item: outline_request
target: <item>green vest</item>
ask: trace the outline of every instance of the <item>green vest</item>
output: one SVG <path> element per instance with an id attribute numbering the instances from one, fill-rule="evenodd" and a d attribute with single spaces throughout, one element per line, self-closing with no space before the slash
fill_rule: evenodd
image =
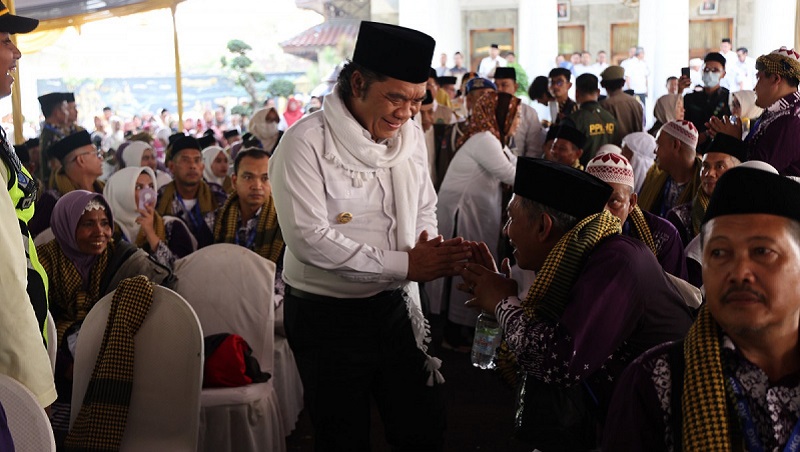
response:
<path id="1" fill-rule="evenodd" d="M 27 291 L 43 336 L 47 341 L 45 325 L 48 307 L 47 297 L 48 279 L 45 271 L 38 259 L 33 239 L 28 231 L 27 224 L 34 214 L 34 205 L 38 188 L 36 182 L 19 160 L 15 152 L 8 143 L 4 133 L 0 135 L 2 142 L 0 148 L 0 158 L 8 169 L 9 179 L 7 188 L 16 212 L 20 227 L 21 239 L 26 250 L 28 282 Z"/>

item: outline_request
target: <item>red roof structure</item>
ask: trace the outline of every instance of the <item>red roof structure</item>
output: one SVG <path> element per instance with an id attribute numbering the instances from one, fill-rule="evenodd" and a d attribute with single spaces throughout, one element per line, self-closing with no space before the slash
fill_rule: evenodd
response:
<path id="1" fill-rule="evenodd" d="M 312 27 L 289 39 L 279 44 L 285 52 L 296 56 L 314 61 L 317 61 L 318 52 L 325 47 L 335 47 L 343 39 L 347 39 L 351 41 L 355 41 L 359 28 L 360 20 L 356 19 L 333 19 Z"/>

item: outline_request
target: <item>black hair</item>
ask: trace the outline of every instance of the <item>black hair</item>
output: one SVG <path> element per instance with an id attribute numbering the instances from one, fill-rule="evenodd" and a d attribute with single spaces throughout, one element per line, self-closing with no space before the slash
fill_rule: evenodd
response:
<path id="1" fill-rule="evenodd" d="M 612 80 L 605 80 L 601 82 L 601 86 L 605 88 L 608 92 L 616 91 L 622 88 L 625 83 L 625 79 L 616 79 Z"/>
<path id="2" fill-rule="evenodd" d="M 577 77 L 576 82 L 576 92 L 582 92 L 580 93 L 590 94 L 598 91 L 598 78 L 593 74 L 589 73 L 585 73 Z"/>
<path id="3" fill-rule="evenodd" d="M 366 98 L 368 90 L 372 83 L 386 81 L 388 77 L 371 70 L 349 60 L 338 74 L 337 83 L 338 89 L 343 100 L 348 99 L 354 95 L 350 82 L 354 73 L 358 71 L 364 80 L 364 84 L 360 87 L 362 99 Z"/>
<path id="4" fill-rule="evenodd" d="M 528 90 L 528 94 L 531 99 L 537 99 L 544 95 L 550 96 L 548 89 L 548 78 L 544 76 L 537 76 L 533 81 L 530 86 Z"/>
<path id="5" fill-rule="evenodd" d="M 671 80 L 677 80 L 679 79 L 675 76 L 669 76 L 666 81 L 667 85 Z"/>
<path id="6" fill-rule="evenodd" d="M 554 78 L 558 76 L 564 76 L 568 82 L 570 81 L 571 77 L 571 72 L 570 70 L 565 68 L 557 67 L 558 68 L 553 68 L 549 73 L 548 77 L 550 78 Z"/>
<path id="7" fill-rule="evenodd" d="M 253 146 L 248 146 L 237 153 L 237 154 L 234 160 L 234 174 L 238 175 L 238 171 L 240 163 L 243 158 L 248 157 L 253 158 L 259 160 L 264 158 L 268 158 L 271 156 L 265 150 L 259 147 Z M 243 148 L 245 145 L 243 142 Z"/>

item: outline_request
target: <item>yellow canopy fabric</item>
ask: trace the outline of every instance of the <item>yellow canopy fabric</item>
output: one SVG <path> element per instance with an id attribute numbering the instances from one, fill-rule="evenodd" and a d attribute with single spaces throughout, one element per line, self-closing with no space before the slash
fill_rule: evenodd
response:
<path id="1" fill-rule="evenodd" d="M 80 26 L 86 23 L 102 20 L 114 17 L 118 17 L 145 12 L 158 9 L 172 8 L 183 0 L 144 0 L 137 3 L 111 8 L 106 10 L 42 21 L 40 23 L 36 30 L 36 34 L 47 31 L 56 30 L 61 30 L 73 26 Z"/>

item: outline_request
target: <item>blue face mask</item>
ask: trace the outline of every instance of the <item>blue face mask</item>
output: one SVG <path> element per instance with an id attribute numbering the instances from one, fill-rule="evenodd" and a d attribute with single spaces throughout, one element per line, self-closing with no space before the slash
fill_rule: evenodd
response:
<path id="1" fill-rule="evenodd" d="M 717 72 L 703 72 L 702 79 L 705 87 L 712 88 L 720 84 L 721 73 Z"/>

